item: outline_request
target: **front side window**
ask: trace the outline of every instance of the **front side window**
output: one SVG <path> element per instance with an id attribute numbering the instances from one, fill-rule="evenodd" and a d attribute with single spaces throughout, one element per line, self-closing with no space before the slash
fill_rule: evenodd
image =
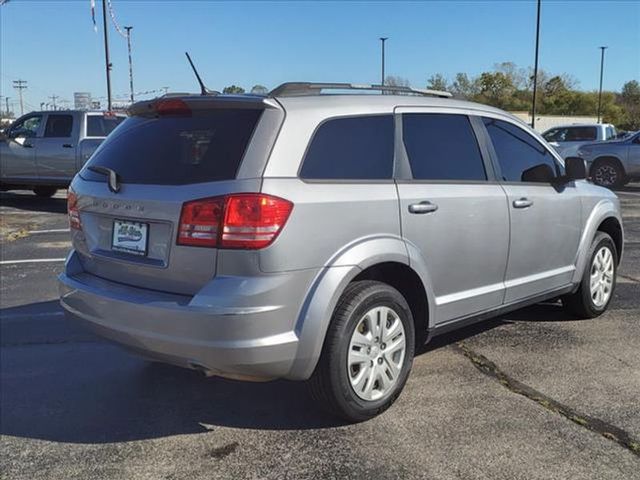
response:
<path id="1" fill-rule="evenodd" d="M 300 177 L 304 179 L 392 179 L 393 171 L 394 137 L 394 121 L 392 115 L 378 115 L 330 119 L 319 126 L 312 140 L 305 157 L 300 172 Z"/>
<path id="2" fill-rule="evenodd" d="M 73 119 L 72 115 L 53 114 L 49 114 L 46 123 L 44 135 L 45 138 L 63 138 L 70 137 L 71 135 L 73 124 Z"/>
<path id="3" fill-rule="evenodd" d="M 11 128 L 11 136 L 14 138 L 22 137 L 27 138 L 35 137 L 37 135 L 40 125 L 42 119 L 42 115 L 35 115 L 28 117 L 21 121 L 15 123 Z"/>
<path id="4" fill-rule="evenodd" d="M 403 139 L 414 179 L 429 180 L 453 180 L 476 181 L 486 180 L 487 176 L 478 144 L 470 122 L 467 116 L 451 114 L 403 114 Z"/>
<path id="5" fill-rule="evenodd" d="M 483 118 L 483 122 L 487 130 L 495 150 L 500 168 L 502 180 L 510 182 L 545 182 L 556 177 L 558 173 L 558 168 L 553 157 L 547 149 L 531 135 L 522 129 L 510 123 L 490 118 Z"/>

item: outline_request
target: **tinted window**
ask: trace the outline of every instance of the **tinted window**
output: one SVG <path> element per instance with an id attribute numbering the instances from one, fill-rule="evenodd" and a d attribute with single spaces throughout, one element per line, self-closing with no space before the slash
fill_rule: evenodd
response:
<path id="1" fill-rule="evenodd" d="M 414 179 L 445 180 L 486 180 L 486 173 L 480 151 L 468 117 L 461 115 L 437 114 L 404 114 L 403 119 L 403 139 L 413 174 Z"/>
<path id="2" fill-rule="evenodd" d="M 234 179 L 253 131 L 263 110 L 235 109 L 219 109 L 200 114 L 195 113 L 190 117 L 168 117 L 152 118 L 139 116 L 127 118 L 117 130 L 105 140 L 91 158 L 87 165 L 102 166 L 115 170 L 120 176 L 123 183 L 134 183 L 175 185 Z M 105 182 L 104 176 L 84 168 L 81 174 L 84 179 Z"/>
<path id="3" fill-rule="evenodd" d="M 582 141 L 592 141 L 597 139 L 597 131 L 596 127 L 564 127 L 550 130 L 543 135 L 545 139 L 550 142 L 559 142 Z"/>
<path id="4" fill-rule="evenodd" d="M 392 177 L 393 170 L 394 136 L 393 115 L 369 116 L 333 119 L 325 122 L 318 128 L 312 140 L 304 160 L 300 174 L 301 178 L 310 179 L 387 179 Z"/>
<path id="5" fill-rule="evenodd" d="M 47 120 L 45 130 L 44 137 L 58 137 L 56 138 L 70 137 L 71 135 L 73 124 L 73 117 L 69 115 L 49 114 Z"/>
<path id="6" fill-rule="evenodd" d="M 527 181 L 536 181 L 530 177 L 531 168 L 543 165 L 549 166 L 550 175 L 557 176 L 558 169 L 552 155 L 533 137 L 522 129 L 512 124 L 503 121 L 487 118 L 482 118 L 487 129 L 497 155 L 503 180 L 512 182 Z"/>
<path id="7" fill-rule="evenodd" d="M 10 135 L 15 138 L 18 137 L 35 137 L 38 131 L 41 122 L 42 116 L 40 115 L 36 115 L 25 118 L 24 120 L 17 122 L 10 127 Z"/>
<path id="8" fill-rule="evenodd" d="M 86 135 L 90 137 L 105 137 L 113 131 L 126 117 L 116 116 L 92 115 L 87 115 L 87 131 Z"/>

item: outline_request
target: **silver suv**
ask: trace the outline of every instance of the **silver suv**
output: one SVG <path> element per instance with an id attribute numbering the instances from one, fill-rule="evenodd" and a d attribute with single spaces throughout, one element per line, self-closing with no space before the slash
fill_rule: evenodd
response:
<path id="1" fill-rule="evenodd" d="M 497 109 L 450 99 L 446 93 L 374 86 L 356 86 L 363 90 L 384 90 L 385 95 L 358 94 L 322 95 L 323 89 L 356 89 L 348 84 L 283 84 L 266 97 L 213 95 L 166 97 L 133 105 L 129 117 L 108 137 L 73 181 L 67 201 L 74 245 L 60 279 L 61 304 L 69 315 L 89 325 L 98 332 L 147 357 L 215 375 L 247 380 L 274 379 L 309 380 L 311 392 L 323 406 L 351 421 L 365 420 L 385 410 L 398 397 L 409 375 L 416 346 L 441 333 L 536 302 L 558 298 L 579 317 L 595 317 L 604 312 L 612 298 L 624 241 L 618 198 L 611 192 L 586 182 L 584 160 L 572 159 L 566 163 L 532 130 L 511 115 Z"/>

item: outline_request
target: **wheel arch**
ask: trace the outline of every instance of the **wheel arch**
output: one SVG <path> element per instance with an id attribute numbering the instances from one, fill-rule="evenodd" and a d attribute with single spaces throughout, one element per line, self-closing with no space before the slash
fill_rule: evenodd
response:
<path id="1" fill-rule="evenodd" d="M 596 157 L 593 161 L 589 170 L 589 175 L 592 176 L 596 167 L 601 163 L 607 161 L 615 162 L 619 167 L 624 175 L 626 176 L 626 171 L 623 163 L 621 159 L 614 155 L 609 154 L 603 155 Z"/>
<path id="2" fill-rule="evenodd" d="M 319 273 L 308 292 L 297 319 L 295 331 L 298 338 L 298 348 L 295 361 L 287 378 L 298 380 L 308 379 L 313 373 L 321 353 L 326 333 L 335 307 L 344 290 L 352 281 L 368 279 L 382 281 L 394 287 L 406 296 L 414 316 L 418 315 L 418 321 L 424 322 L 422 326 L 425 333 L 429 323 L 428 318 L 432 307 L 433 297 L 427 288 L 429 281 L 411 266 L 406 244 L 400 237 L 390 236 L 382 236 L 359 240 L 337 254 Z M 395 275 L 390 279 L 383 279 L 384 274 Z M 418 298 L 421 290 L 425 299 Z M 419 284 L 410 285 L 412 281 L 419 281 Z"/>

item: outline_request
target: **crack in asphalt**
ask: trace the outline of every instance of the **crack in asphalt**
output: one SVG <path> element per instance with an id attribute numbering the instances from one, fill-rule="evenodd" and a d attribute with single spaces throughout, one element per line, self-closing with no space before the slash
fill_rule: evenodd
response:
<path id="1" fill-rule="evenodd" d="M 462 342 L 458 342 L 451 347 L 468 358 L 476 368 L 489 377 L 494 379 L 512 392 L 523 396 L 537 403 L 549 411 L 556 413 L 587 429 L 615 442 L 640 458 L 640 440 L 634 438 L 626 431 L 605 421 L 582 413 L 554 399 L 515 379 L 501 370 L 497 365 L 483 355 L 476 352 Z"/>
<path id="2" fill-rule="evenodd" d="M 618 274 L 618 276 L 634 282 L 639 283 L 640 283 L 640 279 L 636 278 L 632 276 L 622 274 Z"/>

